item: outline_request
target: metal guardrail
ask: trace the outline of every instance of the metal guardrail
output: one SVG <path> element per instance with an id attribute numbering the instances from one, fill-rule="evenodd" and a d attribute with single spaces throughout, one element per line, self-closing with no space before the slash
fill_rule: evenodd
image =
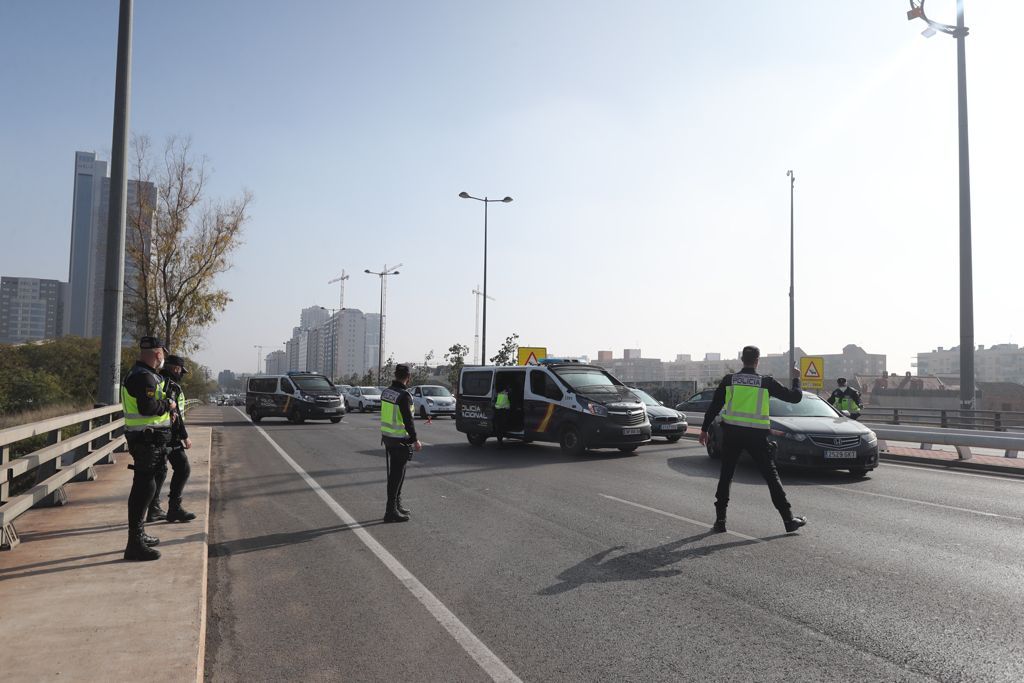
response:
<path id="1" fill-rule="evenodd" d="M 71 480 L 84 481 L 95 479 L 93 464 L 115 463 L 114 453 L 126 443 L 120 432 L 124 424 L 122 405 L 102 407 L 0 430 L 0 550 L 9 550 L 20 542 L 13 521 L 22 513 L 35 506 L 62 505 L 68 501 L 63 486 Z M 12 460 L 10 456 L 12 444 L 37 436 L 44 436 L 45 446 Z M 36 483 L 28 490 L 12 497 L 8 494 L 13 478 L 32 471 L 36 472 Z M 62 431 L 70 427 L 78 427 L 78 433 L 63 439 Z"/>
<path id="2" fill-rule="evenodd" d="M 893 408 L 867 405 L 861 414 L 862 420 L 873 423 L 899 425 L 907 424 L 959 429 L 973 429 L 993 431 L 1013 431 L 1024 432 L 1024 412 L 1004 411 L 986 411 L 951 409 Z"/>
<path id="3" fill-rule="evenodd" d="M 1024 433 L 974 429 L 957 429 L 923 425 L 894 425 L 861 420 L 863 424 L 874 431 L 879 439 L 879 450 L 884 452 L 888 447 L 887 441 L 894 441 L 921 444 L 922 450 L 931 450 L 931 446 L 942 445 L 955 447 L 960 460 L 970 460 L 973 456 L 972 448 L 982 448 L 1002 450 L 1006 458 L 1017 458 L 1024 449 Z M 688 424 L 699 428 L 704 418 L 704 413 L 685 412 Z"/>

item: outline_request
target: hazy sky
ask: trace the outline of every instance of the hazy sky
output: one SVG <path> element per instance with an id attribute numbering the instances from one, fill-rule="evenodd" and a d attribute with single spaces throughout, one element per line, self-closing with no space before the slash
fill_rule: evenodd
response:
<path id="1" fill-rule="evenodd" d="M 775 353 L 788 348 L 789 169 L 796 171 L 797 343 L 808 352 L 834 353 L 850 342 L 889 355 L 889 370 L 907 370 L 915 352 L 959 343 L 956 42 L 947 36 L 922 37 L 923 22 L 907 22 L 905 0 L 781 0 L 589 2 L 233 2 L 136 0 L 131 127 L 159 141 L 171 134 L 187 134 L 212 165 L 215 197 L 254 192 L 251 219 L 233 269 L 221 278 L 234 302 L 206 335 L 199 359 L 214 369 L 254 370 L 257 344 L 271 347 L 286 340 L 304 305 L 337 306 L 338 290 L 326 282 L 347 269 L 346 306 L 377 311 L 378 279 L 361 271 L 403 262 L 389 289 L 387 347 L 402 361 L 473 341 L 474 287 L 482 281 L 483 205 L 456 197 L 459 192 L 516 199 L 490 212 L 488 355 L 511 333 L 560 355 L 630 347 L 667 360 L 679 353 L 734 352 L 749 342 Z M 0 102 L 2 274 L 67 280 L 74 151 L 91 150 L 109 160 L 118 2 L 0 0 Z M 1019 203 L 1024 136 L 1021 124 L 1024 3 L 968 1 L 967 10 L 977 343 L 1024 342 L 1024 308 L 1018 274 L 1024 241 Z M 953 22 L 955 0 L 929 0 L 929 15 Z"/>

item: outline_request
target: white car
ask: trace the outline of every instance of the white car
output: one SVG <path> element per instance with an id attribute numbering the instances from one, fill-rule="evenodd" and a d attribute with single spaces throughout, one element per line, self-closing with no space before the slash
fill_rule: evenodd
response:
<path id="1" fill-rule="evenodd" d="M 381 390 L 377 387 L 365 386 L 363 387 L 351 387 L 344 396 L 346 409 L 349 411 L 357 410 L 361 412 L 365 412 L 369 410 L 380 410 L 381 398 Z"/>
<path id="2" fill-rule="evenodd" d="M 447 388 L 437 385 L 418 385 L 410 388 L 414 403 L 413 408 L 414 414 L 424 419 L 429 417 L 446 415 L 455 418 L 455 399 Z"/>

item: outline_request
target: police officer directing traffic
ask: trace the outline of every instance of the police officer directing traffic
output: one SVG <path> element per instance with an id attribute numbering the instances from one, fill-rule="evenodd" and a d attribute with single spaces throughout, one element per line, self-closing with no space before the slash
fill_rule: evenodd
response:
<path id="1" fill-rule="evenodd" d="M 407 463 L 412 457 L 413 451 L 420 451 L 422 446 L 417 436 L 411 410 L 412 398 L 407 389 L 411 379 L 411 374 L 408 366 L 400 364 L 396 366 L 393 383 L 381 395 L 381 423 L 382 441 L 386 449 L 387 477 L 387 503 L 384 522 L 404 522 L 409 520 L 410 511 L 402 505 L 401 495 Z"/>
<path id="2" fill-rule="evenodd" d="M 166 380 L 168 397 L 176 402 L 175 417 L 171 426 L 171 438 L 167 459 L 173 470 L 169 489 L 168 508 L 166 512 L 160 507 L 161 490 L 167 474 L 166 463 L 155 475 L 155 495 L 149 507 L 147 523 L 165 519 L 169 522 L 191 522 L 197 515 L 184 509 L 181 504 L 183 489 L 190 475 L 190 464 L 185 451 L 192 447 L 183 416 L 182 408 L 186 399 L 180 383 L 187 372 L 184 359 L 175 355 L 167 355 L 161 374 Z"/>
<path id="3" fill-rule="evenodd" d="M 121 389 L 127 447 L 134 460 L 134 477 L 128 501 L 128 519 L 129 533 L 124 560 L 146 561 L 159 559 L 160 553 L 152 547 L 160 541 L 145 534 L 144 528 L 147 510 L 156 492 L 155 474 L 165 466 L 167 447 L 171 439 L 172 413 L 177 410 L 177 403 L 167 395 L 167 381 L 159 374 L 168 352 L 162 340 L 156 337 L 148 336 L 140 339 L 140 357 L 125 376 Z"/>
<path id="4" fill-rule="evenodd" d="M 731 483 L 738 459 L 744 450 L 749 453 L 769 487 L 772 502 L 782 517 L 787 532 L 793 532 L 807 523 L 805 517 L 794 517 L 772 457 L 767 437 L 770 427 L 769 406 L 770 396 L 790 403 L 799 403 L 802 398 L 798 371 L 794 370 L 793 389 L 786 388 L 772 377 L 759 375 L 756 370 L 761 353 L 756 346 L 745 346 L 740 356 L 744 366 L 740 372 L 724 377 L 715 392 L 704 419 L 699 440 L 701 445 L 707 445 L 709 438 L 708 430 L 718 414 L 722 414 L 722 433 L 723 439 L 720 477 L 716 494 L 716 519 L 712 529 L 716 532 L 726 532 L 726 514 Z"/>
<path id="5" fill-rule="evenodd" d="M 853 419 L 859 418 L 863 409 L 863 405 L 860 392 L 848 386 L 846 378 L 841 377 L 837 379 L 837 387 L 830 396 L 829 403 L 834 406 L 837 410 L 843 411 L 847 411 Z"/>

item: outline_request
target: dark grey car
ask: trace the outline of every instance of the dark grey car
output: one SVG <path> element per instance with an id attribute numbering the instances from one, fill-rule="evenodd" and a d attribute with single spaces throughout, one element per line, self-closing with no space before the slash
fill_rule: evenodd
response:
<path id="1" fill-rule="evenodd" d="M 769 409 L 771 424 L 769 439 L 776 445 L 775 458 L 776 464 L 821 469 L 846 469 L 856 476 L 862 476 L 878 466 L 878 441 L 874 432 L 862 424 L 843 415 L 813 393 L 805 392 L 801 403 L 791 404 L 772 398 Z M 722 438 L 720 414 L 712 425 L 707 451 L 711 458 L 720 458 Z"/>
<path id="2" fill-rule="evenodd" d="M 630 389 L 644 405 L 651 425 L 651 437 L 664 437 L 671 443 L 677 442 L 686 432 L 688 428 L 685 414 L 664 405 L 642 390 L 630 387 Z"/>

